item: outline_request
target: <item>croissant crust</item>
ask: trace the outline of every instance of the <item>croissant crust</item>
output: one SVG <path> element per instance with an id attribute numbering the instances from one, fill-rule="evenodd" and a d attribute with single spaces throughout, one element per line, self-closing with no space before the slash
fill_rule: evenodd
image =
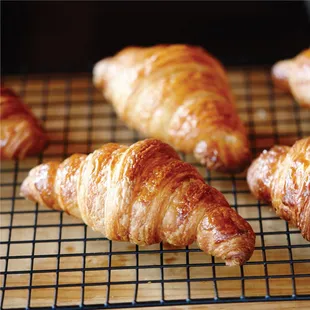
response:
<path id="1" fill-rule="evenodd" d="M 297 102 L 298 102 L 303 106 L 310 108 L 310 49 L 306 49 L 294 58 L 292 59 L 280 61 L 275 64 L 272 69 L 272 77 L 275 85 L 283 89 L 283 90 L 291 92 Z"/>
<path id="2" fill-rule="evenodd" d="M 1 138 L 0 153 L 1 159 L 21 159 L 28 155 L 35 155 L 43 150 L 47 143 L 47 137 L 45 133 L 35 117 L 16 94 L 10 89 L 1 87 L 0 94 L 0 100 L 1 108 L 0 112 L 1 128 Z"/>
<path id="3" fill-rule="evenodd" d="M 218 61 L 201 48 L 187 45 L 158 45 L 150 48 L 130 47 L 126 48 L 113 57 L 104 59 L 97 63 L 94 69 L 94 85 L 103 92 L 104 97 L 112 103 L 119 117 L 131 127 L 136 129 L 148 136 L 160 139 L 170 144 L 175 148 L 186 153 L 193 153 L 199 161 L 211 169 L 226 172 L 240 172 L 249 164 L 251 158 L 248 141 L 245 129 L 236 111 L 235 104 L 224 69 Z"/>
<path id="4" fill-rule="evenodd" d="M 40 165 L 32 169 L 22 185 L 21 194 L 29 199 L 56 210 L 62 210 L 81 219 L 94 230 L 103 233 L 109 240 L 128 241 L 140 245 L 149 245 L 163 241 L 176 246 L 184 246 L 189 245 L 196 240 L 202 250 L 225 260 L 227 265 L 236 265 L 245 263 L 253 253 L 255 240 L 255 235 L 250 225 L 230 207 L 222 194 L 215 189 L 207 185 L 196 169 L 188 163 L 182 162 L 177 154 L 169 145 L 153 139 L 149 139 L 135 143 L 129 147 L 113 143 L 107 144 L 87 156 L 79 154 L 73 155 L 61 163 L 57 162 L 51 162 Z"/>
<path id="5" fill-rule="evenodd" d="M 247 180 L 252 193 L 259 199 L 263 200 L 272 205 L 279 216 L 290 223 L 291 225 L 299 228 L 304 238 L 310 241 L 310 137 L 297 141 L 292 147 L 284 146 L 275 146 L 269 151 L 265 151 L 253 162 L 248 171 Z"/>

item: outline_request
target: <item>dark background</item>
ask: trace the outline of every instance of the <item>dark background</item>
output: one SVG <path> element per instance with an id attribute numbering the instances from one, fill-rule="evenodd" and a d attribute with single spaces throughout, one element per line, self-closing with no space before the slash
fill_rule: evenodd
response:
<path id="1" fill-rule="evenodd" d="M 2 2 L 1 68 L 2 73 L 69 72 L 90 71 L 94 63 L 103 57 L 113 54 L 127 45 L 151 45 L 159 43 L 189 43 L 203 46 L 220 59 L 226 65 L 252 65 L 271 64 L 280 59 L 293 56 L 309 45 L 310 32 L 306 1 L 278 2 L 265 1 L 247 2 L 192 2 L 152 2 L 148 1 L 138 2 L 46 2 L 13 2 Z"/>

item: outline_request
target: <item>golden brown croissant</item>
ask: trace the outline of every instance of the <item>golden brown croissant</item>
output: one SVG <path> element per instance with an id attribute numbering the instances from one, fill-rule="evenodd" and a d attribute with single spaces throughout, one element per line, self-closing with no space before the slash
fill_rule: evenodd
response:
<path id="1" fill-rule="evenodd" d="M 178 150 L 188 153 L 194 153 L 197 159 L 211 169 L 226 172 L 240 172 L 250 163 L 250 157 L 249 144 L 244 126 L 238 116 L 225 71 L 220 63 L 201 48 L 184 45 L 160 45 L 148 48 L 130 47 L 123 50 L 113 57 L 101 60 L 94 67 L 94 82 L 108 100 L 112 102 L 118 115 L 130 126 L 151 137 L 157 138 L 170 144 Z"/>
<path id="2" fill-rule="evenodd" d="M 176 246 L 187 246 L 196 240 L 202 250 L 225 260 L 227 265 L 235 265 L 242 264 L 250 258 L 254 249 L 255 235 L 250 225 L 230 207 L 222 194 L 215 189 L 207 185 L 196 169 L 188 163 L 182 162 L 177 154 L 169 145 L 154 139 L 149 139 L 135 143 L 131 147 L 110 143 L 105 145 L 87 156 L 79 154 L 73 155 L 61 163 L 57 162 L 51 162 L 40 165 L 31 170 L 21 187 L 21 194 L 27 198 L 53 209 L 62 210 L 81 219 L 94 230 L 102 233 L 109 239 L 117 241 L 128 241 L 140 245 L 149 245 L 163 241 Z"/>
<path id="3" fill-rule="evenodd" d="M 0 92 L 0 102 L 1 138 L 0 153 L 1 159 L 21 159 L 28 155 L 33 155 L 39 153 L 46 145 L 47 141 L 47 137 L 45 133 L 34 116 L 17 95 L 10 89 L 1 87 Z"/>
<path id="4" fill-rule="evenodd" d="M 299 228 L 304 238 L 310 241 L 310 137 L 297 141 L 292 147 L 284 146 L 275 146 L 269 152 L 265 151 L 253 162 L 248 171 L 247 180 L 252 193 L 258 198 L 272 204 L 277 214 L 292 225 Z"/>
<path id="5" fill-rule="evenodd" d="M 302 106 L 310 107 L 310 48 L 305 50 L 298 55 L 292 59 L 280 61 L 275 64 L 272 69 L 272 75 L 275 85 L 276 85 L 286 91 L 290 91 L 298 103 L 299 102 Z"/>

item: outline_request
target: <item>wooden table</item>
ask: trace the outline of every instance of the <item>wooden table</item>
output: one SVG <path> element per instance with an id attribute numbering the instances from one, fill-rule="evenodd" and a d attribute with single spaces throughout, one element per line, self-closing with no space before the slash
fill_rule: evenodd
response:
<path id="1" fill-rule="evenodd" d="M 211 185 L 222 191 L 232 206 L 237 207 L 239 213 L 250 222 L 257 234 L 256 249 L 249 263 L 242 267 L 224 267 L 223 262 L 198 251 L 196 244 L 190 245 L 189 250 L 157 245 L 145 248 L 126 243 L 110 242 L 68 215 L 46 209 L 19 197 L 20 184 L 30 169 L 42 161 L 57 160 L 76 152 L 88 153 L 106 142 L 114 141 L 129 144 L 143 137 L 127 128 L 115 115 L 111 106 L 104 102 L 100 93 L 93 89 L 90 76 L 86 74 L 75 75 L 13 76 L 3 77 L 4 84 L 18 91 L 36 115 L 41 119 L 49 133 L 50 145 L 41 156 L 28 158 L 20 162 L 6 161 L 1 163 L 1 249 L 0 271 L 5 290 L 3 308 L 52 307 L 56 302 L 58 306 L 78 306 L 83 298 L 85 305 L 106 303 L 108 287 L 110 288 L 108 299 L 111 304 L 133 302 L 137 290 L 136 302 L 144 302 L 166 300 L 209 299 L 211 303 L 218 292 L 218 299 L 225 298 L 254 297 L 263 299 L 268 293 L 271 299 L 277 296 L 310 295 L 310 246 L 294 228 L 288 228 L 285 222 L 277 218 L 270 207 L 259 203 L 249 192 L 244 173 L 233 176 L 212 172 L 207 175 L 205 169 L 195 162 L 192 156 L 184 156 L 185 160 L 193 163 Z M 310 134 L 310 110 L 300 109 L 290 96 L 272 87 L 268 70 L 264 68 L 230 68 L 229 75 L 236 98 L 240 115 L 248 127 L 254 154 L 277 143 L 292 144 L 296 139 Z M 309 301 L 288 301 L 267 303 L 241 303 L 175 307 L 171 305 L 166 309 L 238 309 L 243 307 L 254 309 L 297 308 L 310 309 Z M 57 296 L 54 287 L 58 285 Z M 162 292 L 161 281 L 165 286 Z"/>

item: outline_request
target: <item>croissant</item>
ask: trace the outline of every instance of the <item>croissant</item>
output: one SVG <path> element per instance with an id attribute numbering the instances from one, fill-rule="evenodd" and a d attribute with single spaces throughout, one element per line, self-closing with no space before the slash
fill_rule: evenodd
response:
<path id="1" fill-rule="evenodd" d="M 106 99 L 112 102 L 118 116 L 130 126 L 150 137 L 157 138 L 168 143 L 178 150 L 187 153 L 193 153 L 198 160 L 210 169 L 229 173 L 240 172 L 250 163 L 251 156 L 245 128 L 237 114 L 233 98 L 224 69 L 218 61 L 201 48 L 187 45 L 158 45 L 150 48 L 130 47 L 126 48 L 113 57 L 103 59 L 95 65 L 93 72 L 94 85 L 101 90 Z"/>
<path id="2" fill-rule="evenodd" d="M 0 92 L 0 98 L 1 108 L 0 112 L 1 128 L 1 134 L 0 155 L 1 159 L 21 159 L 28 155 L 34 155 L 43 150 L 47 142 L 47 137 L 45 133 L 34 116 L 17 95 L 10 89 L 1 87 Z"/>
<path id="3" fill-rule="evenodd" d="M 215 189 L 207 185 L 196 169 L 188 163 L 182 162 L 174 149 L 167 144 L 154 139 L 148 139 L 134 144 L 129 147 L 122 145 L 111 143 L 105 145 L 88 155 L 74 154 L 63 162 L 51 162 L 40 165 L 32 169 L 22 184 L 21 195 L 52 209 L 61 210 L 80 218 L 94 230 L 103 233 L 109 240 L 122 241 L 128 241 L 140 245 L 149 245 L 163 241 L 176 246 L 184 246 L 189 245 L 196 240 L 200 248 L 204 251 L 225 260 L 227 265 L 237 265 L 245 263 L 253 253 L 255 241 L 255 235 L 250 225 L 230 207 L 222 194 Z"/>
<path id="4" fill-rule="evenodd" d="M 297 141 L 292 147 L 284 146 L 275 146 L 269 151 L 265 151 L 253 162 L 248 171 L 247 180 L 252 193 L 259 199 L 271 204 L 279 216 L 291 224 L 291 225 L 300 229 L 303 237 L 310 242 L 310 137 Z"/>
<path id="5" fill-rule="evenodd" d="M 297 102 L 306 107 L 310 107 L 310 48 L 305 50 L 298 55 L 292 59 L 280 61 L 275 64 L 272 69 L 272 77 L 274 81 L 275 85 L 287 91 L 291 92 Z"/>

